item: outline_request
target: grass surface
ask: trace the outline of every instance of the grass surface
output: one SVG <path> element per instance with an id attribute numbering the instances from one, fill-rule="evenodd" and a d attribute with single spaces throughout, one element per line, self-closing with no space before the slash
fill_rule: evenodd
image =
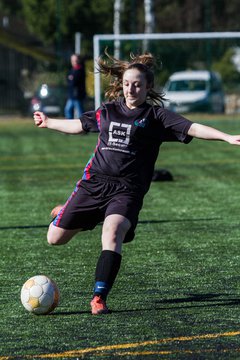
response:
<path id="1" fill-rule="evenodd" d="M 124 245 L 122 267 L 107 304 L 113 311 L 111 315 L 94 317 L 90 314 L 89 303 L 91 299 L 95 266 L 100 250 L 101 225 L 92 231 L 80 234 L 67 245 L 58 248 L 47 246 L 46 233 L 50 219 L 49 214 L 55 204 L 64 202 L 75 186 L 95 146 L 96 135 L 82 136 L 69 136 L 35 128 L 30 120 L 13 121 L 0 121 L 0 196 L 1 202 L 0 235 L 1 252 L 0 263 L 0 359 L 65 359 L 70 358 L 81 359 L 240 359 L 239 305 L 240 301 L 239 250 L 240 148 L 221 142 L 211 142 L 195 140 L 189 145 L 174 143 L 164 144 L 155 168 L 166 168 L 173 173 L 174 182 L 154 182 L 146 197 L 135 239 L 132 243 Z M 50 276 L 57 282 L 61 293 L 61 303 L 52 315 L 36 316 L 27 313 L 20 303 L 20 292 L 23 284 L 29 277 L 42 273 Z M 205 117 L 204 122 L 230 133 L 240 133 L 240 119 L 227 117 Z M 194 122 L 203 118 L 195 116 Z"/>

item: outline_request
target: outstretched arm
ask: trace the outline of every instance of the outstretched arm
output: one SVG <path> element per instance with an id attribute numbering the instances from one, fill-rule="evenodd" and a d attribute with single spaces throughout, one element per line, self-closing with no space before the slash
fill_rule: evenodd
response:
<path id="1" fill-rule="evenodd" d="M 36 125 L 41 128 L 46 128 L 50 129 L 69 134 L 79 134 L 84 132 L 81 121 L 76 119 L 75 121 L 74 119 L 70 120 L 56 119 L 49 118 L 43 113 L 39 111 L 35 112 L 33 117 L 34 119 L 35 125 Z"/>
<path id="2" fill-rule="evenodd" d="M 227 142 L 230 144 L 236 145 L 240 145 L 240 135 L 231 135 L 220 131 L 214 128 L 197 123 L 193 123 L 189 129 L 188 134 L 189 135 L 196 138 L 208 140 L 219 140 Z"/>

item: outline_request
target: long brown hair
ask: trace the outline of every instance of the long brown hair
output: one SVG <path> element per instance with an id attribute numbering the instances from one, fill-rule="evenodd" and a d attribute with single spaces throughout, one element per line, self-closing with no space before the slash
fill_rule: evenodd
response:
<path id="1" fill-rule="evenodd" d="M 108 87 L 105 92 L 105 97 L 111 100 L 117 99 L 122 96 L 123 88 L 122 80 L 124 72 L 127 70 L 135 68 L 141 72 L 145 74 L 146 78 L 149 88 L 147 95 L 147 99 L 154 103 L 158 105 L 161 104 L 163 107 L 164 94 L 159 92 L 159 93 L 154 90 L 154 74 L 153 70 L 155 66 L 155 59 L 151 53 L 146 53 L 139 55 L 130 54 L 130 60 L 126 61 L 120 60 L 113 57 L 105 49 L 105 54 L 107 59 L 100 57 L 97 62 L 98 66 L 98 71 L 106 76 L 110 77 L 110 83 Z"/>

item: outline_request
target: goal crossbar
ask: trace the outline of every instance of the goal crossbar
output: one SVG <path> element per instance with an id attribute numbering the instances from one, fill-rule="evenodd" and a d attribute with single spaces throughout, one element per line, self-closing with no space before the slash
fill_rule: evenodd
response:
<path id="1" fill-rule="evenodd" d="M 108 41 L 112 40 L 115 41 L 120 40 L 124 41 L 135 40 L 181 40 L 188 39 L 186 40 L 205 39 L 227 39 L 240 38 L 240 32 L 195 32 L 193 33 L 156 33 L 148 34 L 144 33 L 134 34 L 100 34 L 94 35 L 93 41 L 94 49 L 94 63 L 100 56 L 100 41 Z M 98 71 L 94 73 L 94 82 L 95 104 L 95 108 L 99 108 L 101 101 L 101 93 L 100 89 L 101 85 L 101 77 Z"/>

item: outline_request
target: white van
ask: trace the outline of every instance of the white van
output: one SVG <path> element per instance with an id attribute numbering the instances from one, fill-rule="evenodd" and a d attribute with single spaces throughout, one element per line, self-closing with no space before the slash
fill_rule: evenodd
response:
<path id="1" fill-rule="evenodd" d="M 225 108 L 225 102 L 220 75 L 217 73 L 204 70 L 197 70 L 195 71 L 187 71 L 177 72 L 171 75 L 166 84 L 163 90 L 166 100 L 164 103 L 165 107 L 179 113 L 198 112 L 223 113 Z"/>

